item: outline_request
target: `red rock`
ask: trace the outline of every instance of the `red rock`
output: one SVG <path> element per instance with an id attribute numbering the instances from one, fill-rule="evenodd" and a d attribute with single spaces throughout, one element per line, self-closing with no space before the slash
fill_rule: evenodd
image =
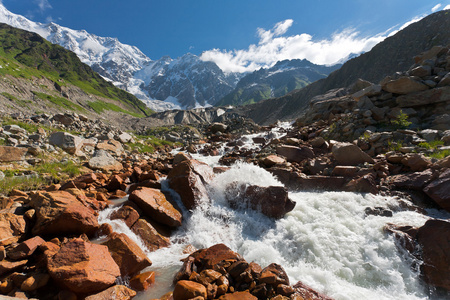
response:
<path id="1" fill-rule="evenodd" d="M 168 201 L 163 193 L 159 190 L 154 189 L 150 188 L 143 187 L 132 192 L 129 196 L 129 200 L 135 203 L 150 217 L 154 220 L 162 224 L 172 227 L 176 227 L 181 226 L 182 216 L 180 212 L 174 208 L 172 204 Z"/>
<path id="2" fill-rule="evenodd" d="M 424 192 L 429 196 L 441 207 L 446 210 L 450 212 L 450 169 L 446 169 L 448 170 L 444 172 L 439 176 L 439 178 L 433 181 L 424 188 Z"/>
<path id="3" fill-rule="evenodd" d="M 424 276 L 425 281 L 434 286 L 443 288 L 450 291 L 450 278 L 449 274 L 450 266 L 450 222 L 432 219 L 427 221 L 422 227 L 420 227 L 417 233 L 417 240 L 421 247 L 422 251 L 422 257 L 423 263 L 421 267 L 421 270 Z"/>
<path id="4" fill-rule="evenodd" d="M 75 178 L 74 181 L 77 182 L 83 182 L 87 184 L 89 184 L 97 181 L 97 177 L 95 173 L 88 173 L 90 174 L 81 175 Z"/>
<path id="5" fill-rule="evenodd" d="M 428 169 L 422 172 L 418 172 L 407 174 L 401 174 L 388 177 L 387 181 L 391 184 L 398 188 L 410 189 L 415 190 L 422 190 L 425 185 L 436 178 L 438 175 L 438 173 L 430 169 Z"/>
<path id="6" fill-rule="evenodd" d="M 148 172 L 142 173 L 139 177 L 139 182 L 147 180 L 159 181 L 161 178 L 156 171 L 153 170 Z"/>
<path id="7" fill-rule="evenodd" d="M 243 260 L 243 258 L 237 253 L 233 251 L 224 244 L 217 244 L 209 248 L 198 250 L 191 255 L 195 260 L 195 264 L 198 268 L 199 271 L 206 269 L 211 269 L 215 270 L 225 262 L 235 262 L 233 261 Z"/>
<path id="8" fill-rule="evenodd" d="M 254 296 L 250 293 L 248 291 L 244 291 L 242 292 L 228 293 L 219 297 L 218 299 L 221 300 L 257 300 L 258 298 Z"/>
<path id="9" fill-rule="evenodd" d="M 121 143 L 120 142 L 113 139 L 109 139 L 102 142 L 97 143 L 96 148 L 96 149 L 109 151 L 110 152 L 116 155 L 121 155 L 124 151 L 124 150 Z"/>
<path id="10" fill-rule="evenodd" d="M 337 166 L 333 169 L 332 174 L 334 176 L 339 176 L 350 177 L 354 177 L 356 174 L 358 170 L 358 168 L 354 166 Z"/>
<path id="11" fill-rule="evenodd" d="M 368 174 L 354 179 L 349 182 L 345 187 L 345 190 L 353 192 L 378 194 L 378 189 L 375 182 L 374 178 L 372 175 Z"/>
<path id="12" fill-rule="evenodd" d="M 262 270 L 259 280 L 262 283 L 266 283 L 272 285 L 276 288 L 278 285 L 282 284 L 290 286 L 289 285 L 289 279 L 285 271 L 280 265 L 273 263 L 268 266 Z"/>
<path id="13" fill-rule="evenodd" d="M 120 189 L 121 189 L 121 187 L 124 182 L 123 178 L 121 176 L 117 175 L 113 175 L 110 179 L 110 180 L 106 187 L 110 192 L 113 191 Z"/>
<path id="14" fill-rule="evenodd" d="M 18 196 L 23 197 L 28 197 L 28 194 L 25 192 L 21 191 L 17 189 L 13 189 L 9 194 L 10 197 Z"/>
<path id="15" fill-rule="evenodd" d="M 2 260 L 1 262 L 0 260 L 0 276 L 4 274 L 12 272 L 12 271 L 20 269 L 25 266 L 28 262 L 28 260 L 24 260 L 12 262 L 6 260 Z"/>
<path id="16" fill-rule="evenodd" d="M 47 268 L 52 278 L 58 283 L 66 287 L 73 292 L 86 294 L 99 292 L 114 284 L 116 277 L 120 276 L 120 270 L 108 251 L 108 247 L 87 242 L 79 238 L 75 238 L 64 244 L 54 256 L 48 257 L 48 263 Z"/>
<path id="17" fill-rule="evenodd" d="M 0 246 L 5 246 L 18 241 L 26 232 L 27 226 L 24 216 L 16 215 L 12 213 L 0 213 Z"/>
<path id="18" fill-rule="evenodd" d="M 393 233 L 394 237 L 398 243 L 395 245 L 399 245 L 413 255 L 415 255 L 416 249 L 416 239 L 418 228 L 406 225 L 398 225 L 389 223 L 384 226 L 383 231 Z"/>
<path id="19" fill-rule="evenodd" d="M 108 300 L 112 299 L 117 300 L 129 300 L 133 298 L 137 293 L 131 289 L 130 289 L 123 285 L 115 285 L 97 294 L 86 297 L 85 300 Z"/>
<path id="20" fill-rule="evenodd" d="M 137 291 L 143 291 L 148 289 L 150 285 L 152 285 L 155 281 L 155 272 L 145 272 L 137 275 L 132 278 L 129 283 L 131 288 L 132 288 Z"/>
<path id="21" fill-rule="evenodd" d="M 139 218 L 140 217 L 138 212 L 133 208 L 127 205 L 124 205 L 116 211 L 111 214 L 110 219 L 112 220 L 119 219 L 125 222 L 126 225 L 130 228 L 134 225 Z"/>
<path id="22" fill-rule="evenodd" d="M 145 219 L 140 219 L 131 227 L 132 231 L 140 237 L 150 252 L 151 251 L 155 251 L 161 248 L 170 246 L 170 239 L 162 235 L 149 223 Z"/>
<path id="23" fill-rule="evenodd" d="M 314 300 L 333 300 L 333 299 L 319 292 L 315 291 L 315 290 L 299 281 L 293 287 L 295 290 L 297 295 L 301 296 L 303 299 Z"/>
<path id="24" fill-rule="evenodd" d="M 26 258 L 32 255 L 35 250 L 42 244 L 46 241 L 41 238 L 42 237 L 37 236 L 32 238 L 31 238 L 23 242 L 8 252 L 8 257 L 13 260 L 17 260 L 21 259 Z"/>
<path id="25" fill-rule="evenodd" d="M 47 285 L 48 282 L 50 278 L 50 275 L 46 273 L 36 273 L 27 278 L 21 285 L 21 287 L 20 287 L 22 291 L 29 292 L 34 291 L 46 285 Z"/>
<path id="26" fill-rule="evenodd" d="M 197 202 L 201 201 L 201 199 L 208 199 L 207 193 L 205 185 L 211 182 L 214 176 L 212 168 L 206 164 L 193 159 L 186 161 L 186 160 L 179 163 L 169 172 L 168 176 L 170 187 L 176 191 L 180 196 L 182 201 L 186 208 L 191 209 L 195 207 Z"/>
<path id="27" fill-rule="evenodd" d="M 256 186 L 252 185 L 247 187 L 244 195 L 245 205 L 249 208 L 259 211 L 265 215 L 274 218 L 280 218 L 284 216 L 288 212 L 292 211 L 295 206 L 295 202 L 289 199 L 287 190 L 283 187 L 277 186 L 264 187 Z M 239 205 L 243 203 L 236 203 L 230 202 L 234 205 Z"/>
<path id="28" fill-rule="evenodd" d="M 176 283 L 173 294 L 173 299 L 176 300 L 188 300 L 199 296 L 204 298 L 205 299 L 207 298 L 207 294 L 206 287 L 199 283 L 192 281 L 182 280 Z"/>
<path id="29" fill-rule="evenodd" d="M 133 275 L 152 264 L 150 260 L 141 248 L 132 240 L 128 236 L 123 233 L 114 233 L 109 236 L 109 240 L 102 244 L 107 246 L 114 260 L 120 268 L 121 274 L 123 276 Z"/>
<path id="30" fill-rule="evenodd" d="M 310 159 L 315 157 L 313 150 L 307 147 L 303 146 L 298 147 L 285 145 L 281 145 L 276 148 L 276 153 L 285 157 L 287 161 L 292 162 L 301 162 L 306 159 Z"/>
<path id="31" fill-rule="evenodd" d="M 65 191 L 56 191 L 54 192 L 36 192 L 31 194 L 32 201 L 28 204 L 36 210 L 36 222 L 33 228 L 33 234 L 37 235 L 56 234 L 83 234 L 81 233 L 91 234 L 95 232 L 99 226 L 93 210 L 86 207 L 79 202 L 76 197 Z"/>

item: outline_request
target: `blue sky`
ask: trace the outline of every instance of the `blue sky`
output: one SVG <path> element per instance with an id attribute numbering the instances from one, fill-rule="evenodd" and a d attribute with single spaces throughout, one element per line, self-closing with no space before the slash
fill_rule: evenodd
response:
<path id="1" fill-rule="evenodd" d="M 450 0 L 309 0 L 179 0 L 127 0 L 0 0 L 7 9 L 14 13 L 23 15 L 32 20 L 45 23 L 51 21 L 73 29 L 84 29 L 89 32 L 101 36 L 116 37 L 123 43 L 136 46 L 152 59 L 158 59 L 166 54 L 174 58 L 189 52 L 202 56 L 203 59 L 216 61 L 223 69 L 231 71 L 246 71 L 273 64 L 277 60 L 295 58 L 306 58 L 316 63 L 331 64 L 353 52 L 367 50 L 406 23 L 450 6 Z"/>

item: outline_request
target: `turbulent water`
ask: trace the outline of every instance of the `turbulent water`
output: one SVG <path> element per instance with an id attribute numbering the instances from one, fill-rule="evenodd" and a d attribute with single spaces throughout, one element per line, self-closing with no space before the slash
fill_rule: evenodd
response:
<path id="1" fill-rule="evenodd" d="M 187 256 L 181 253 L 189 243 L 197 248 L 206 248 L 218 243 L 223 243 L 242 255 L 247 261 L 254 261 L 264 267 L 273 262 L 283 265 L 290 278 L 291 284 L 300 281 L 336 299 L 429 299 L 426 289 L 418 278 L 417 266 L 421 263 L 413 260 L 407 253 L 399 251 L 392 236 L 382 231 L 386 223 L 404 224 L 416 226 L 422 226 L 428 218 L 416 212 L 406 211 L 394 212 L 393 217 L 365 216 L 365 207 L 395 207 L 397 202 L 393 198 L 344 192 L 290 192 L 289 197 L 297 203 L 295 208 L 282 219 L 274 220 L 254 211 L 230 209 L 226 204 L 225 195 L 227 185 L 232 182 L 255 184 L 263 186 L 282 185 L 268 172 L 254 165 L 239 163 L 226 172 L 217 176 L 209 188 L 210 203 L 206 201 L 192 212 L 184 211 L 183 227 L 179 228 L 172 238 L 172 247 L 148 253 L 153 265 L 147 269 L 157 271 L 156 285 L 135 299 L 147 299 L 158 298 L 172 289 L 171 284 L 173 276 L 181 265 L 180 259 Z M 113 223 L 114 229 L 119 232 L 124 232 L 140 243 L 139 239 L 120 221 L 111 221 L 107 218 L 112 208 L 101 213 L 101 222 Z M 209 158 L 209 163 L 215 163 L 217 158 Z M 164 189 L 168 189 L 167 183 L 163 182 Z"/>

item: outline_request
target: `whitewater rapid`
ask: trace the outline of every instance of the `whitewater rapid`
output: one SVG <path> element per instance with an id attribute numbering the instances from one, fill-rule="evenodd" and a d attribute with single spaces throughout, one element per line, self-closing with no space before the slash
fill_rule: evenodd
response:
<path id="1" fill-rule="evenodd" d="M 257 166 L 239 162 L 226 172 L 216 176 L 208 191 L 211 202 L 205 201 L 192 211 L 183 210 L 184 222 L 171 238 L 172 246 L 153 252 L 146 252 L 154 264 L 147 269 L 157 271 L 156 284 L 146 292 L 139 295 L 134 299 L 146 299 L 159 298 L 165 293 L 173 289 L 172 282 L 173 276 L 182 264 L 179 260 L 187 256 L 182 253 L 187 245 L 192 245 L 198 249 L 209 247 L 218 243 L 223 243 L 240 254 L 248 261 L 254 261 L 260 264 L 263 268 L 271 263 L 278 263 L 286 270 L 292 284 L 300 281 L 337 300 L 366 299 L 429 299 L 426 288 L 421 284 L 417 267 L 420 263 L 398 248 L 392 235 L 385 233 L 382 228 L 388 223 L 402 224 L 416 226 L 422 226 L 429 217 L 412 211 L 396 211 L 398 200 L 389 197 L 343 192 L 290 192 L 289 197 L 296 202 L 295 209 L 279 220 L 271 219 L 257 212 L 248 210 L 234 210 L 228 207 L 225 197 L 226 188 L 229 183 L 234 182 L 264 186 L 282 185 L 275 177 L 265 170 Z M 124 225 L 117 225 L 122 221 L 109 221 L 108 215 L 112 209 L 101 213 L 101 222 L 114 223 L 114 229 L 119 232 L 123 231 L 142 245 L 138 238 Z M 392 217 L 365 215 L 365 207 L 382 207 L 395 210 Z M 450 215 L 437 211 L 429 211 L 435 215 L 441 214 L 446 219 Z M 207 157 L 207 161 L 215 165 L 217 158 Z M 167 182 L 163 181 L 163 189 L 169 190 Z M 175 199 L 181 205 L 179 197 L 175 194 Z"/>

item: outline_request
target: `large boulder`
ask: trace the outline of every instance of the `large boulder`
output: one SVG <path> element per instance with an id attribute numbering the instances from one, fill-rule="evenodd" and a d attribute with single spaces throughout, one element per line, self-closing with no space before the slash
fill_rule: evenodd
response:
<path id="1" fill-rule="evenodd" d="M 157 231 L 150 223 L 143 219 L 139 219 L 131 228 L 134 233 L 138 235 L 146 246 L 149 251 L 155 251 L 161 248 L 170 246 L 170 239 L 164 236 Z"/>
<path id="2" fill-rule="evenodd" d="M 285 157 L 287 161 L 292 162 L 300 162 L 306 159 L 310 159 L 315 157 L 313 150 L 307 147 L 303 146 L 298 147 L 294 146 L 285 145 L 281 145 L 276 148 L 276 153 Z"/>
<path id="3" fill-rule="evenodd" d="M 423 226 L 419 228 L 417 235 L 417 240 L 422 250 L 422 257 L 423 263 L 421 267 L 425 281 L 435 286 L 450 290 L 450 278 L 449 274 L 450 266 L 450 222 L 432 219 L 427 221 Z"/>
<path id="4" fill-rule="evenodd" d="M 24 216 L 18 215 L 11 213 L 0 213 L 0 246 L 5 246 L 13 243 L 18 241 L 26 233 L 27 225 Z"/>
<path id="5" fill-rule="evenodd" d="M 122 276 L 126 276 L 135 274 L 145 268 L 151 265 L 152 263 L 145 253 L 133 240 L 123 233 L 115 233 L 115 232 L 110 235 L 108 240 L 102 244 L 107 246 L 114 260 L 120 268 L 121 274 Z"/>
<path id="6" fill-rule="evenodd" d="M 90 168 L 94 170 L 100 170 L 108 172 L 109 171 L 120 171 L 123 167 L 121 163 L 119 162 L 106 151 L 104 150 L 97 150 L 89 161 L 88 164 L 89 168 Z"/>
<path id="7" fill-rule="evenodd" d="M 348 166 L 353 166 L 365 163 L 365 162 L 370 163 L 374 163 L 374 161 L 369 155 L 364 152 L 357 146 L 351 143 L 335 143 L 332 148 L 332 154 L 334 158 L 335 158 L 339 165 Z"/>
<path id="8" fill-rule="evenodd" d="M 21 161 L 25 159 L 25 155 L 28 151 L 27 148 L 18 147 L 4 146 L 0 146 L 0 162 L 6 162 Z"/>
<path id="9" fill-rule="evenodd" d="M 423 171 L 427 169 L 431 164 L 431 160 L 420 153 L 414 153 L 410 154 L 407 154 L 401 161 L 402 164 L 410 168 L 412 171 L 417 172 Z"/>
<path id="10" fill-rule="evenodd" d="M 70 154 L 76 154 L 81 148 L 83 144 L 83 139 L 79 137 L 66 132 L 55 132 L 49 136 L 49 143 L 52 145 L 58 146 L 59 147 L 65 151 Z"/>
<path id="11" fill-rule="evenodd" d="M 35 236 L 35 237 L 29 239 L 21 243 L 12 249 L 7 253 L 8 257 L 12 259 L 13 260 L 18 260 L 26 258 L 32 255 L 37 248 L 42 244 L 46 242 L 39 236 Z"/>
<path id="12" fill-rule="evenodd" d="M 187 209 L 193 209 L 199 201 L 208 199 L 207 191 L 205 185 L 210 183 L 214 176 L 213 169 L 208 165 L 194 159 L 182 161 L 173 167 L 173 169 L 168 173 L 169 186 L 179 194 L 183 203 Z"/>
<path id="13" fill-rule="evenodd" d="M 423 91 L 429 89 L 429 87 L 421 82 L 417 81 L 410 77 L 406 76 L 393 80 L 390 80 L 382 84 L 382 89 L 388 92 L 396 94 L 409 94 L 415 92 Z"/>
<path id="14" fill-rule="evenodd" d="M 56 254 L 47 258 L 48 262 L 47 267 L 50 275 L 56 282 L 76 293 L 90 294 L 99 292 L 114 284 L 117 277 L 120 276 L 120 270 L 108 251 L 108 247 L 87 242 L 79 238 L 75 238 L 62 245 L 62 246 Z"/>
<path id="15" fill-rule="evenodd" d="M 160 223 L 172 227 L 176 227 L 181 226 L 182 222 L 182 216 L 180 212 L 168 201 L 163 193 L 159 190 L 151 188 L 142 187 L 132 192 L 129 196 L 129 200 L 137 204 L 147 215 L 147 216 Z"/>
<path id="16" fill-rule="evenodd" d="M 450 169 L 445 170 L 438 178 L 430 183 L 424 188 L 424 192 L 429 196 L 441 207 L 446 210 L 450 212 Z"/>
<path id="17" fill-rule="evenodd" d="M 427 170 L 420 172 L 409 173 L 389 176 L 386 181 L 398 188 L 408 189 L 415 190 L 422 190 L 428 183 L 436 178 L 439 173 L 431 169 L 427 169 Z"/>
<path id="18" fill-rule="evenodd" d="M 437 103 L 450 101 L 450 87 L 446 87 L 436 88 L 425 91 L 401 96 L 396 98 L 397 105 L 400 107 L 409 107 L 422 106 Z"/>
<path id="19" fill-rule="evenodd" d="M 73 234 L 80 234 L 85 233 L 89 235 L 94 233 L 99 227 L 96 217 L 93 210 L 84 206 L 75 196 L 65 191 L 55 191 L 51 192 L 37 192 L 31 193 L 31 200 L 29 205 L 35 209 L 36 213 L 36 221 L 32 231 L 34 235 L 50 235 Z"/>
<path id="20" fill-rule="evenodd" d="M 226 196 L 231 206 L 241 208 L 248 209 L 248 208 L 259 211 L 265 215 L 272 218 L 282 218 L 287 213 L 293 210 L 296 203 L 289 199 L 287 189 L 281 186 L 274 186 L 264 187 L 253 185 L 247 186 L 249 187 L 242 186 L 235 188 L 235 192 L 231 192 Z M 234 189 L 231 185 L 230 190 Z"/>
<path id="21" fill-rule="evenodd" d="M 123 147 L 121 143 L 121 142 L 111 139 L 97 143 L 96 148 L 99 150 L 104 150 L 109 152 L 113 154 L 118 156 L 122 154 L 124 151 Z"/>
<path id="22" fill-rule="evenodd" d="M 176 283 L 173 294 L 173 299 L 176 300 L 188 300 L 190 299 L 200 297 L 197 299 L 206 299 L 207 297 L 207 291 L 205 286 L 199 283 L 192 281 L 184 280 L 182 280 Z"/>
<path id="23" fill-rule="evenodd" d="M 258 298 L 252 295 L 250 292 L 246 291 L 241 291 L 243 292 L 226 293 L 228 294 L 223 295 L 218 298 L 220 300 L 257 300 Z"/>

